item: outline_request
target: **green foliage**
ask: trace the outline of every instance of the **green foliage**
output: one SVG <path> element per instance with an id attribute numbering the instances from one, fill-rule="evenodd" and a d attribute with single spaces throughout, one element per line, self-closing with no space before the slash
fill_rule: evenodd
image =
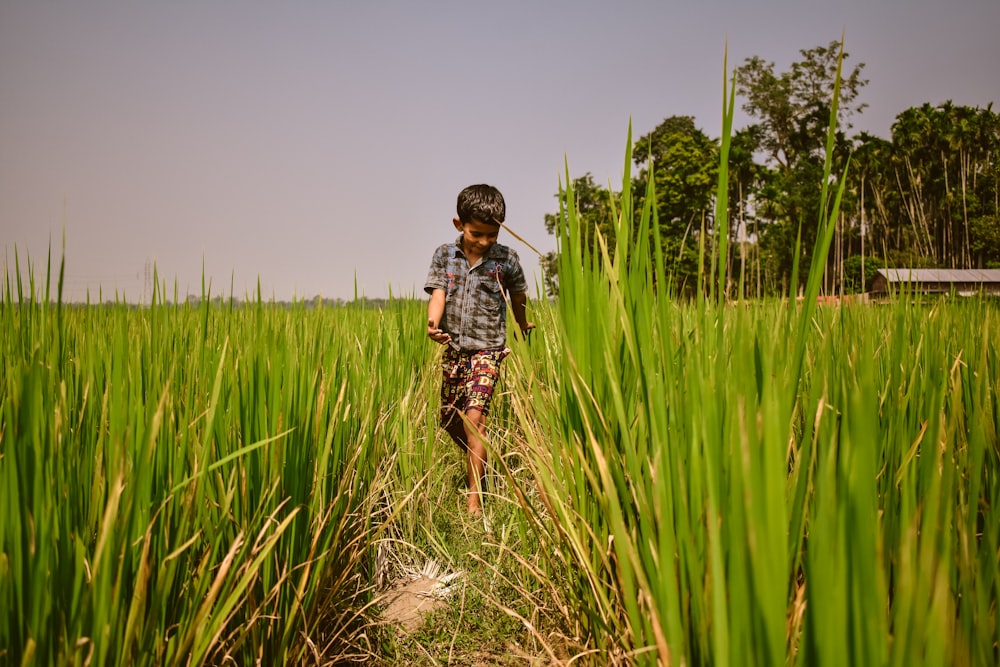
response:
<path id="1" fill-rule="evenodd" d="M 159 288 L 150 307 L 65 305 L 37 299 L 33 278 L 14 303 L 7 297 L 0 306 L 4 335 L 0 344 L 4 382 L 0 399 L 0 619 L 0 662 L 26 665 L 99 664 L 158 665 L 239 663 L 293 664 L 318 654 L 330 661 L 374 652 L 369 605 L 380 497 L 391 469 L 385 465 L 413 394 L 411 368 L 427 358 L 420 332 L 403 324 L 419 320 L 422 304 L 398 302 L 378 311 L 284 308 L 258 302 L 240 307 L 212 305 L 207 293 L 198 307 L 163 305 Z M 371 401 L 372 360 L 379 360 L 378 385 L 393 388 L 391 401 Z M 4 292 L 10 297 L 13 278 L 7 275 Z"/>
<path id="2" fill-rule="evenodd" d="M 840 100 L 836 118 L 836 128 L 847 129 L 851 116 L 862 111 L 865 105 L 856 101 L 867 80 L 860 78 L 865 63 L 860 63 L 847 73 L 840 74 L 841 42 L 834 41 L 827 45 L 799 51 L 802 59 L 792 63 L 788 71 L 776 73 L 775 65 L 756 56 L 748 58 L 735 71 L 738 93 L 744 98 L 743 109 L 753 118 L 757 118 L 760 126 L 760 147 L 783 172 L 793 170 L 796 164 L 807 156 L 821 156 L 825 150 L 825 136 L 829 121 L 831 95 L 835 80 L 840 80 Z M 842 58 L 847 59 L 850 55 L 845 52 Z"/>
<path id="3" fill-rule="evenodd" d="M 844 133 L 850 126 L 850 118 L 865 107 L 856 101 L 867 80 L 861 78 L 863 62 L 840 76 L 840 42 L 832 42 L 828 45 L 800 51 L 802 59 L 792 63 L 787 72 L 776 72 L 774 64 L 755 56 L 747 59 L 735 72 L 737 89 L 743 99 L 743 109 L 755 122 L 756 147 L 764 154 L 767 171 L 762 172 L 761 199 L 756 215 L 762 253 L 773 277 L 785 283 L 791 279 L 795 264 L 807 272 L 811 264 L 811 254 L 818 235 L 816 211 L 823 218 L 825 205 L 815 184 L 822 182 L 825 161 L 831 158 L 834 173 L 841 171 L 850 148 Z M 834 142 L 827 142 L 827 130 L 831 121 L 831 100 L 835 83 L 840 86 L 839 103 L 833 114 Z M 796 238 L 802 250 L 801 255 L 795 256 Z"/>
<path id="4" fill-rule="evenodd" d="M 633 161 L 640 169 L 632 187 L 635 197 L 634 210 L 642 210 L 647 183 L 652 173 L 658 195 L 653 205 L 659 225 L 660 246 L 666 275 L 678 293 L 694 293 L 698 271 L 698 242 L 703 228 L 711 231 L 714 227 L 711 207 L 718 173 L 718 144 L 695 126 L 692 116 L 674 116 L 666 119 L 649 134 L 636 141 L 633 150 Z"/>
<path id="5" fill-rule="evenodd" d="M 735 87 L 751 123 L 732 133 L 726 166 L 729 220 L 717 220 L 712 202 L 724 193 L 712 191 L 720 142 L 705 135 L 690 116 L 671 116 L 632 146 L 638 174 L 631 188 L 635 196 L 632 209 L 641 210 L 649 168 L 659 194 L 654 211 L 660 227 L 660 261 L 674 293 L 691 295 L 695 285 L 702 242 L 711 257 L 724 227 L 735 253 L 725 257 L 727 281 L 740 283 L 746 296 L 797 294 L 804 286 L 797 277 L 808 275 L 816 242 L 831 201 L 822 199 L 822 181 L 827 159 L 836 180 L 850 157 L 855 167 L 845 174 L 836 254 L 827 260 L 825 284 L 834 291 L 856 289 L 861 275 L 842 273 L 841 258 L 857 255 L 877 257 L 896 267 L 982 268 L 1000 264 L 1000 244 L 996 232 L 1000 209 L 1000 118 L 989 106 L 977 108 L 948 103 L 919 105 L 899 112 L 888 140 L 863 132 L 850 137 L 851 120 L 867 106 L 859 100 L 868 81 L 862 77 L 863 62 L 841 74 L 839 104 L 834 111 L 829 104 L 837 74 L 839 43 L 803 50 L 785 72 L 759 57 L 750 57 L 734 71 Z M 593 219 L 590 203 L 618 200 L 618 195 L 590 183 L 578 182 L 581 222 L 593 248 L 591 229 L 599 227 L 612 251 L 617 242 L 606 215 Z M 549 275 L 555 275 L 558 259 L 554 252 L 544 261 Z M 834 118 L 833 141 L 827 141 L 831 112 Z"/>
<path id="6" fill-rule="evenodd" d="M 899 113 L 892 127 L 892 143 L 879 149 L 879 174 L 870 181 L 869 217 L 883 228 L 883 252 L 912 248 L 932 266 L 971 267 L 988 263 L 993 242 L 987 229 L 975 221 L 997 216 L 1000 152 L 1000 117 L 989 108 L 982 109 L 959 106 L 947 102 L 937 106 L 926 104 Z"/>
<path id="7" fill-rule="evenodd" d="M 844 292 L 850 294 L 868 291 L 879 269 L 882 268 L 881 263 L 877 258 L 858 255 L 853 255 L 844 260 L 843 273 L 843 280 Z"/>
<path id="8" fill-rule="evenodd" d="M 696 126 L 692 117 L 668 117 L 652 132 L 638 139 L 633 146 L 633 161 L 640 171 L 630 184 L 632 195 L 631 208 L 641 211 L 645 205 L 645 193 L 652 173 L 657 191 L 664 193 L 653 203 L 661 231 L 657 251 L 654 245 L 652 228 L 648 227 L 643 242 L 650 253 L 658 252 L 664 263 L 664 273 L 676 292 L 694 293 L 698 267 L 698 246 L 703 227 L 711 231 L 713 226 L 711 210 L 718 169 L 718 145 Z M 599 254 L 599 236 L 612 255 L 619 241 L 615 229 L 618 224 L 617 207 L 621 205 L 623 195 L 611 189 L 597 186 L 589 173 L 582 177 L 567 180 L 574 193 L 573 203 L 589 256 Z M 569 213 L 561 200 L 560 213 L 545 215 L 546 231 L 559 237 L 567 227 Z M 543 261 L 550 293 L 558 293 L 559 253 L 550 253 Z M 634 229 L 628 245 L 634 246 L 639 242 Z"/>
<path id="9" fill-rule="evenodd" d="M 575 200 L 575 213 L 584 223 L 585 244 L 589 251 L 593 252 L 599 235 L 605 239 L 613 238 L 612 231 L 615 225 L 615 206 L 616 196 L 614 192 L 595 183 L 591 174 L 587 173 L 583 176 L 572 180 L 570 187 L 578 194 Z M 558 253 L 551 252 L 541 259 L 544 273 L 547 291 L 551 297 L 559 292 L 558 262 Z M 568 212 L 561 207 L 558 214 L 546 214 L 544 221 L 547 233 L 558 236 L 566 229 Z"/>
<path id="10" fill-rule="evenodd" d="M 1000 267 L 1000 215 L 987 215 L 973 218 L 969 222 L 970 250 L 977 265 L 995 268 Z"/>

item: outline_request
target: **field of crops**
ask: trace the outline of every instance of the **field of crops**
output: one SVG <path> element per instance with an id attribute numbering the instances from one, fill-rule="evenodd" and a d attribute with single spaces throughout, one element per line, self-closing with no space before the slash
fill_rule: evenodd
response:
<path id="1" fill-rule="evenodd" d="M 818 307 L 815 300 L 681 304 L 656 295 L 656 270 L 641 253 L 592 260 L 574 247 L 559 269 L 581 277 L 563 284 L 543 356 L 519 367 L 522 383 L 512 392 L 521 414 L 537 497 L 522 502 L 537 531 L 549 538 L 544 570 L 567 573 L 548 593 L 572 627 L 604 664 L 991 665 L 1000 661 L 997 604 L 1000 591 L 1000 358 L 997 340 L 1000 306 L 996 301 L 944 300 L 929 305 L 903 293 L 891 304 Z"/>
<path id="2" fill-rule="evenodd" d="M 460 464 L 435 430 L 435 346 L 423 337 L 424 303 L 404 298 L 378 310 L 245 305 L 63 306 L 18 295 L 8 278 L 2 310 L 4 380 L 0 395 L 0 662 L 7 664 L 326 664 L 349 656 L 403 663 L 394 635 L 379 626 L 375 590 L 393 567 L 381 553 L 432 555 L 472 571 L 481 606 L 502 609 L 509 638 L 531 655 L 554 662 L 582 654 L 594 664 L 995 664 L 998 658 L 997 598 L 1000 585 L 1000 491 L 998 306 L 985 300 L 815 309 L 781 302 L 680 304 L 649 289 L 649 268 L 619 259 L 582 267 L 555 303 L 534 303 L 539 333 L 508 360 L 492 430 L 494 494 L 485 514 L 492 525 L 471 527 L 490 556 L 451 552 L 442 517 L 452 521 Z"/>
<path id="3" fill-rule="evenodd" d="M 623 196 L 616 245 L 584 245 L 569 190 L 563 200 L 568 225 L 560 231 L 559 298 L 532 301 L 530 318 L 540 325 L 530 341 L 512 340 L 488 434 L 491 471 L 483 520 L 464 516 L 462 459 L 436 428 L 437 347 L 425 337 L 426 305 L 417 299 L 392 300 L 382 308 L 214 304 L 206 293 L 198 305 L 165 303 L 162 285 L 149 306 L 60 304 L 58 270 L 36 279 L 17 264 L 5 272 L 0 317 L 0 665 L 323 665 L 355 660 L 376 664 L 899 665 L 991 665 L 1000 663 L 1000 349 L 1000 303 L 944 299 L 928 305 L 903 293 L 887 305 L 816 306 L 821 267 L 809 274 L 803 300 L 728 300 L 725 238 L 706 258 L 696 301 L 678 302 L 653 250 L 660 246 L 650 207 L 634 213 Z M 381 621 L 381 591 L 402 573 L 430 559 L 463 578 L 421 631 L 403 636 Z M 826 220 L 815 256 L 825 258 L 833 228 Z M 726 219 L 724 169 L 716 219 Z"/>
<path id="4" fill-rule="evenodd" d="M 417 304 L 376 311 L 286 309 L 261 305 L 242 308 L 163 306 L 138 309 L 122 306 L 61 307 L 37 303 L 17 306 L 9 285 L 2 312 L 3 379 L 0 425 L 0 611 L 0 662 L 7 664 L 194 664 L 223 662 L 281 664 L 299 659 L 303 653 L 350 646 L 364 619 L 356 616 L 358 593 L 370 586 L 372 544 L 383 507 L 380 490 L 394 470 L 396 446 L 411 441 L 413 406 L 424 407 L 416 381 L 431 352 L 410 326 Z"/>

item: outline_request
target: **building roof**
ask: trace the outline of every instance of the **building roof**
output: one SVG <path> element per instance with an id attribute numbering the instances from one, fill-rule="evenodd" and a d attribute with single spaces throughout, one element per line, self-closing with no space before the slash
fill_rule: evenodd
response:
<path id="1" fill-rule="evenodd" d="M 1000 283 L 1000 269 L 928 269 L 906 268 L 888 268 L 886 269 L 879 269 L 877 273 L 890 283 L 974 283 L 978 284 L 987 283 Z"/>

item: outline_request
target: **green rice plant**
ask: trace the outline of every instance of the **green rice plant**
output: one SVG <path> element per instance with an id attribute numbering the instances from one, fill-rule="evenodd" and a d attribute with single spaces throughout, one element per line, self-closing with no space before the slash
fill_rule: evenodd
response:
<path id="1" fill-rule="evenodd" d="M 418 391 L 413 370 L 426 362 L 421 336 L 405 323 L 421 320 L 415 301 L 392 301 L 384 309 L 282 307 L 261 302 L 215 306 L 206 287 L 200 305 L 163 303 L 164 287 L 157 286 L 150 306 L 106 305 L 74 306 L 38 297 L 29 262 L 26 290 L 17 257 L 14 276 L 6 274 L 0 313 L 4 370 L 0 412 L 0 662 L 15 664 L 285 664 L 370 656 L 378 650 L 372 602 L 376 539 L 388 511 L 380 503 L 408 416 L 397 409 Z M 372 387 L 386 387 L 387 396 L 373 396 Z"/>
<path id="2" fill-rule="evenodd" d="M 656 215 L 621 204 L 613 254 L 600 238 L 593 253 L 582 240 L 570 186 L 560 202 L 569 224 L 560 236 L 560 295 L 542 344 L 514 358 L 514 406 L 524 431 L 523 455 L 530 463 L 532 481 L 517 486 L 525 523 L 545 546 L 540 573 L 525 568 L 551 596 L 551 617 L 578 660 L 601 664 L 996 664 L 997 656 L 999 446 L 996 425 L 1000 379 L 995 343 L 982 333 L 996 329 L 998 310 L 991 302 L 941 303 L 930 309 L 904 301 L 889 307 L 816 308 L 816 295 L 840 199 L 827 161 L 819 234 L 804 299 L 730 303 L 725 299 L 725 245 L 712 243 L 702 298 L 694 305 L 679 304 L 656 286 L 670 283 L 650 261 L 643 239 L 657 234 Z M 621 201 L 628 202 L 628 154 Z M 717 219 L 728 216 L 724 202 L 716 208 Z M 633 250 L 624 240 L 640 239 Z"/>

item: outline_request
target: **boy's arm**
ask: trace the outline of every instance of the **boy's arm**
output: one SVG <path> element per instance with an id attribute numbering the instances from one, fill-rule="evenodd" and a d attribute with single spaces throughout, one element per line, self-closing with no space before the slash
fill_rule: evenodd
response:
<path id="1" fill-rule="evenodd" d="M 515 318 L 519 326 L 522 336 L 527 337 L 529 331 L 535 327 L 534 323 L 527 320 L 526 312 L 527 296 L 527 283 L 517 253 L 513 249 L 509 249 L 509 265 L 510 271 L 506 278 L 506 288 L 510 296 L 511 307 Z"/>
<path id="2" fill-rule="evenodd" d="M 536 326 L 535 323 L 528 321 L 526 315 L 526 311 L 527 297 L 526 293 L 511 294 L 511 304 L 513 313 L 521 331 L 522 335 L 526 336 L 528 332 Z"/>
<path id="3" fill-rule="evenodd" d="M 440 329 L 440 322 L 444 312 L 446 297 L 445 289 L 439 289 L 432 290 L 428 306 L 428 317 L 427 332 L 429 337 L 436 342 L 443 345 L 448 344 L 451 340 L 450 335 Z"/>

